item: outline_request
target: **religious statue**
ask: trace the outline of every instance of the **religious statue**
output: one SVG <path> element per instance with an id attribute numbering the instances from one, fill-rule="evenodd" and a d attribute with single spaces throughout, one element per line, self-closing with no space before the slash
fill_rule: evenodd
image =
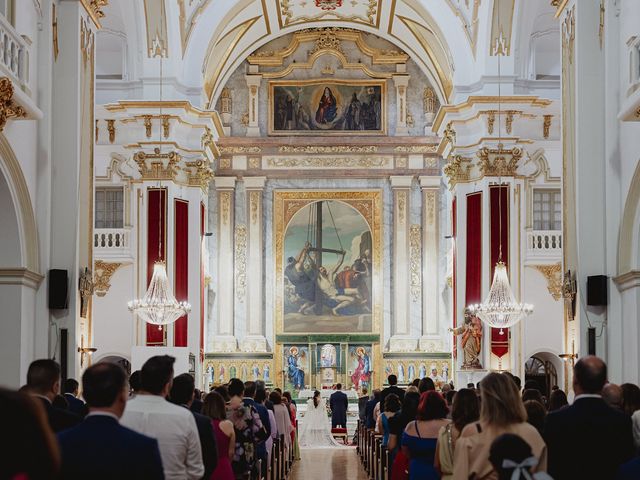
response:
<path id="1" fill-rule="evenodd" d="M 356 368 L 351 376 L 352 383 L 355 389 L 358 389 L 360 387 L 368 387 L 370 379 L 371 372 L 370 363 L 370 359 L 364 347 L 357 347 L 356 352 L 358 359 Z"/>
<path id="2" fill-rule="evenodd" d="M 411 381 L 416 378 L 415 375 L 415 366 L 412 362 L 408 367 L 408 377 L 409 381 Z"/>
<path id="3" fill-rule="evenodd" d="M 419 373 L 419 378 L 421 379 L 426 377 L 427 375 L 426 365 L 423 363 L 420 364 Z"/>
<path id="4" fill-rule="evenodd" d="M 214 382 L 214 369 L 212 365 L 213 364 L 209 364 L 206 369 L 207 379 L 207 385 L 210 389 L 210 387 Z"/>
<path id="5" fill-rule="evenodd" d="M 220 383 L 224 383 L 225 379 L 225 368 L 223 364 L 220 364 L 219 371 L 218 379 Z"/>
<path id="6" fill-rule="evenodd" d="M 270 381 L 270 368 L 268 364 L 265 364 L 263 368 L 263 379 L 265 383 L 271 382 Z"/>
<path id="7" fill-rule="evenodd" d="M 92 280 L 92 274 L 90 269 L 86 268 L 81 274 L 79 280 L 79 290 L 81 302 L 80 317 L 87 318 L 89 302 L 94 290 L 94 284 Z"/>
<path id="8" fill-rule="evenodd" d="M 404 364 L 402 363 L 398 363 L 397 370 L 397 378 L 399 383 L 404 383 L 405 381 L 405 373 Z"/>
<path id="9" fill-rule="evenodd" d="M 482 325 L 480 319 L 469 312 L 468 309 L 465 309 L 465 320 L 463 325 L 454 329 L 449 328 L 450 332 L 457 336 L 462 335 L 461 344 L 463 352 L 463 360 L 462 369 L 482 369 L 479 358 L 481 353 L 482 345 Z"/>

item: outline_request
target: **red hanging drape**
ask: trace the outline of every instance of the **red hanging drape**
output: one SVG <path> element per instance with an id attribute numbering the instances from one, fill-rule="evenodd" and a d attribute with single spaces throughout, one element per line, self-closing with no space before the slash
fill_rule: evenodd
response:
<path id="1" fill-rule="evenodd" d="M 509 185 L 498 186 L 493 184 L 490 188 L 490 256 L 491 261 L 490 276 L 490 281 L 492 281 L 496 263 L 497 263 L 500 257 L 500 229 L 502 232 L 502 260 L 509 270 Z M 509 351 L 509 329 L 505 328 L 501 336 L 500 329 L 492 328 L 491 333 L 491 352 L 499 358 L 505 356 Z"/>
<path id="2" fill-rule="evenodd" d="M 154 263 L 160 259 L 166 261 L 166 219 L 167 193 L 166 189 L 150 188 L 148 191 L 147 214 L 147 282 L 146 288 L 152 278 Z M 158 328 L 156 325 L 146 324 L 146 345 L 151 346 L 165 345 L 165 327 Z M 159 256 L 159 245 L 162 238 L 161 251 Z"/>
<path id="3" fill-rule="evenodd" d="M 174 234 L 175 236 L 174 249 L 175 253 L 174 282 L 175 296 L 178 301 L 188 301 L 188 256 L 189 250 L 188 246 L 189 208 L 189 204 L 187 201 L 176 199 L 174 213 L 175 230 Z M 177 347 L 186 347 L 188 342 L 188 316 L 184 315 L 175 322 L 174 331 L 174 345 Z"/>

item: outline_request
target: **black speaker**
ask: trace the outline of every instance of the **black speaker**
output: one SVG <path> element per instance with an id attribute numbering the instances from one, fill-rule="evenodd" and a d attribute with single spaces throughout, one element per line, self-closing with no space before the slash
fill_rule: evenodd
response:
<path id="1" fill-rule="evenodd" d="M 588 330 L 588 354 L 591 355 L 596 355 L 596 329 L 593 327 L 589 327 Z"/>
<path id="2" fill-rule="evenodd" d="M 606 306 L 608 303 L 608 293 L 607 289 L 608 285 L 607 276 L 603 275 L 597 275 L 587 277 L 587 304 L 590 306 Z"/>
<path id="3" fill-rule="evenodd" d="M 68 309 L 68 270 L 54 269 L 49 270 L 48 294 L 48 309 Z"/>

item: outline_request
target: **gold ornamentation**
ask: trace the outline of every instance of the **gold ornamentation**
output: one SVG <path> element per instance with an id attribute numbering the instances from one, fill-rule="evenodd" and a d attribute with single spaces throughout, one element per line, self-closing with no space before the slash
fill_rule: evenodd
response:
<path id="1" fill-rule="evenodd" d="M 219 195 L 220 200 L 221 212 L 222 221 L 223 225 L 227 225 L 229 222 L 231 199 L 231 192 L 227 191 L 222 191 Z"/>
<path id="2" fill-rule="evenodd" d="M 262 150 L 261 147 L 255 146 L 220 146 L 219 149 L 221 154 L 254 154 L 261 153 Z"/>
<path id="3" fill-rule="evenodd" d="M 90 269 L 86 267 L 80 275 L 78 287 L 79 292 L 81 301 L 80 313 L 80 317 L 86 319 L 89 311 L 89 304 L 94 291 L 93 277 Z"/>
<path id="4" fill-rule="evenodd" d="M 297 2 L 294 0 L 280 0 L 279 5 L 279 20 L 281 28 L 297 24 L 330 20 L 336 20 L 346 22 L 362 23 L 373 27 L 376 23 L 378 0 L 366 0 L 360 4 L 352 0 L 352 6 L 361 10 L 352 10 L 350 14 L 343 14 L 337 9 L 322 9 L 319 13 L 307 15 L 308 9 L 306 0 L 301 0 Z M 306 14 L 296 14 L 295 10 L 299 10 Z"/>
<path id="5" fill-rule="evenodd" d="M 113 144 L 115 141 L 116 135 L 115 120 L 113 119 L 108 119 L 107 122 L 107 128 L 109 136 L 109 142 Z"/>
<path id="6" fill-rule="evenodd" d="M 206 126 L 205 125 L 205 129 L 201 137 L 201 145 L 203 149 L 209 148 L 213 148 L 214 144 L 214 137 L 210 127 Z"/>
<path id="7" fill-rule="evenodd" d="M 351 146 L 353 145 L 345 146 L 294 146 L 284 145 L 279 147 L 279 153 L 296 153 L 319 154 L 353 153 L 377 153 L 379 147 L 375 146 Z"/>
<path id="8" fill-rule="evenodd" d="M 22 118 L 26 117 L 26 112 L 23 107 L 16 104 L 13 100 L 14 89 L 12 81 L 7 77 L 2 77 L 0 80 L 0 132 L 3 131 L 8 120 L 12 118 Z"/>
<path id="9" fill-rule="evenodd" d="M 97 28 L 101 28 L 100 19 L 105 17 L 103 8 L 107 6 L 110 0 L 80 0 L 81 5 L 82 4 Z"/>
<path id="10" fill-rule="evenodd" d="M 267 158 L 267 166 L 271 168 L 369 168 L 378 168 L 386 166 L 390 162 L 390 158 L 381 156 L 374 157 L 299 157 L 291 158 L 271 157 Z"/>
<path id="11" fill-rule="evenodd" d="M 454 128 L 453 127 L 452 122 L 449 122 L 446 126 L 444 132 L 444 138 L 453 146 L 455 146 L 456 140 L 456 132 Z"/>
<path id="12" fill-rule="evenodd" d="M 550 133 L 550 129 L 552 121 L 553 115 L 544 115 L 543 128 L 543 137 L 548 140 Z"/>
<path id="13" fill-rule="evenodd" d="M 163 115 L 162 117 L 162 121 L 163 135 L 166 140 L 169 136 L 170 124 L 170 119 L 168 115 Z"/>
<path id="14" fill-rule="evenodd" d="M 235 284 L 236 296 L 239 302 L 243 303 L 245 298 L 247 282 L 246 279 L 247 257 L 247 226 L 240 224 L 235 227 Z"/>
<path id="15" fill-rule="evenodd" d="M 399 157 L 397 158 L 396 159 L 396 168 L 407 168 L 407 157 Z"/>
<path id="16" fill-rule="evenodd" d="M 600 10 L 599 33 L 599 42 L 600 48 L 602 51 L 604 41 L 605 25 L 605 0 L 601 0 L 600 6 Z"/>
<path id="17" fill-rule="evenodd" d="M 246 128 L 249 124 L 249 114 L 248 109 L 246 112 L 242 114 L 240 121 L 241 125 L 245 126 Z"/>
<path id="18" fill-rule="evenodd" d="M 152 134 L 152 116 L 150 115 L 145 115 L 144 118 L 144 123 L 146 135 L 147 138 L 151 138 Z"/>
<path id="19" fill-rule="evenodd" d="M 502 144 L 499 144 L 497 149 L 491 149 L 487 147 L 481 148 L 477 154 L 480 161 L 480 171 L 483 176 L 515 176 L 518 167 L 518 163 L 523 153 L 522 149 L 515 147 L 510 150 L 505 150 Z"/>
<path id="20" fill-rule="evenodd" d="M 261 167 L 261 158 L 259 157 L 250 157 L 248 163 L 249 161 L 249 168 L 254 169 L 260 169 Z"/>
<path id="21" fill-rule="evenodd" d="M 94 286 L 94 291 L 98 297 L 104 297 L 108 291 L 111 285 L 110 282 L 111 278 L 115 272 L 122 264 L 118 262 L 107 262 L 100 260 L 95 260 L 94 265 L 94 278 L 93 282 Z"/>
<path id="22" fill-rule="evenodd" d="M 573 64 L 574 54 L 575 28 L 575 7 L 568 11 L 563 23 L 562 30 L 562 41 L 563 45 L 567 50 L 568 55 L 567 57 L 570 64 Z"/>
<path id="23" fill-rule="evenodd" d="M 399 223 L 404 224 L 406 219 L 406 214 L 407 192 L 404 190 L 398 191 L 396 196 L 397 200 L 397 204 L 399 219 Z"/>
<path id="24" fill-rule="evenodd" d="M 187 173 L 188 184 L 191 186 L 199 186 L 205 194 L 208 190 L 210 180 L 215 176 L 209 162 L 203 159 L 195 161 L 185 162 L 185 170 Z"/>
<path id="25" fill-rule="evenodd" d="M 232 92 L 230 88 L 226 87 L 221 91 L 220 102 L 220 112 L 223 114 L 232 114 Z"/>
<path id="26" fill-rule="evenodd" d="M 159 148 L 156 147 L 153 154 L 148 154 L 142 151 L 134 154 L 134 161 L 137 163 L 142 180 L 175 180 L 178 169 L 178 164 L 181 158 L 177 152 L 161 153 Z"/>
<path id="27" fill-rule="evenodd" d="M 508 135 L 512 135 L 512 131 L 514 115 L 522 112 L 511 110 L 510 110 L 506 112 L 506 132 Z"/>
<path id="28" fill-rule="evenodd" d="M 562 278 L 562 268 L 560 263 L 549 265 L 535 265 L 535 267 L 545 278 L 547 282 L 547 287 L 549 292 L 556 301 L 561 300 L 563 291 Z"/>
<path id="29" fill-rule="evenodd" d="M 331 65 L 327 63 L 324 66 L 321 70 L 321 74 L 326 75 L 333 75 L 335 74 L 335 70 Z"/>
<path id="30" fill-rule="evenodd" d="M 219 168 L 222 169 L 230 169 L 231 167 L 231 159 L 226 157 L 225 158 L 221 158 L 219 161 Z"/>
<path id="31" fill-rule="evenodd" d="M 429 145 L 414 145 L 406 146 L 402 145 L 394 147 L 394 152 L 401 153 L 425 154 L 428 153 L 436 153 L 438 148 L 438 144 L 433 144 Z"/>
<path id="32" fill-rule="evenodd" d="M 432 87 L 424 87 L 423 96 L 423 107 L 424 113 L 435 113 L 437 105 L 437 99 L 435 91 Z"/>
<path id="33" fill-rule="evenodd" d="M 416 224 L 410 226 L 409 237 L 410 276 L 410 290 L 411 298 L 414 303 L 418 302 L 420 298 L 421 288 L 421 257 L 422 253 L 421 248 L 421 226 Z"/>
<path id="34" fill-rule="evenodd" d="M 406 119 L 406 123 L 408 127 L 413 128 L 415 124 L 415 122 L 412 114 L 408 112 L 407 111 Z"/>
<path id="35" fill-rule="evenodd" d="M 495 110 L 489 110 L 491 111 L 487 111 L 487 121 L 488 133 L 489 135 L 493 135 L 494 131 L 495 118 L 496 112 Z"/>
<path id="36" fill-rule="evenodd" d="M 338 52 L 344 54 L 342 47 L 340 38 L 336 35 L 336 31 L 332 28 L 329 28 L 322 31 L 318 37 L 314 46 L 309 52 L 309 56 L 310 56 L 319 51 L 324 50 L 328 50 Z"/>
<path id="37" fill-rule="evenodd" d="M 57 8 L 55 2 L 52 6 L 52 37 L 53 51 L 54 61 L 57 61 L 59 54 L 59 48 L 58 29 Z"/>
<path id="38" fill-rule="evenodd" d="M 471 159 L 458 155 L 457 155 L 442 169 L 449 179 L 449 186 L 451 190 L 457 183 L 470 181 Z"/>
<path id="39" fill-rule="evenodd" d="M 426 214 L 427 224 L 432 225 L 435 221 L 436 199 L 436 190 L 432 189 L 426 189 L 426 198 L 425 200 L 427 213 Z"/>
<path id="40" fill-rule="evenodd" d="M 80 46 L 82 54 L 83 64 L 86 70 L 87 65 L 93 61 L 93 57 L 95 46 L 95 37 L 94 33 L 89 26 L 82 17 L 80 24 L 81 28 L 80 35 Z"/>
<path id="41" fill-rule="evenodd" d="M 258 220 L 258 214 L 261 192 L 257 191 L 251 191 L 249 197 L 250 195 L 250 208 L 251 220 L 252 224 L 257 224 Z"/>
<path id="42" fill-rule="evenodd" d="M 438 168 L 439 166 L 439 161 L 437 157 L 434 157 L 430 156 L 428 157 L 424 157 L 424 164 L 425 168 Z"/>

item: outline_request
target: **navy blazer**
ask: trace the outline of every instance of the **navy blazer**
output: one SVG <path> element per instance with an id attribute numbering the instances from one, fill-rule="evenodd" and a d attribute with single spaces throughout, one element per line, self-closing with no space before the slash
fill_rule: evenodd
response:
<path id="1" fill-rule="evenodd" d="M 365 410 L 365 426 L 370 429 L 375 428 L 375 421 L 374 414 L 375 406 L 379 403 L 379 399 L 373 398 L 366 403 Z"/>
<path id="2" fill-rule="evenodd" d="M 103 415 L 90 415 L 80 425 L 57 434 L 62 456 L 62 479 L 74 479 L 89 478 L 93 480 L 106 480 L 130 478 L 150 480 L 165 479 L 157 440 L 138 433 L 120 425 L 114 417 Z"/>
<path id="3" fill-rule="evenodd" d="M 347 423 L 348 399 L 346 394 L 341 391 L 335 391 L 330 397 L 329 403 L 332 413 L 332 428 L 335 428 L 339 425 L 346 429 Z"/>
<path id="4" fill-rule="evenodd" d="M 59 432 L 73 427 L 77 425 L 82 421 L 81 417 L 69 411 L 60 409 L 53 406 L 51 402 L 43 398 L 39 397 L 46 412 L 51 429 L 55 432 Z"/>
<path id="5" fill-rule="evenodd" d="M 608 406 L 601 398 L 587 397 L 576 400 L 572 405 L 548 414 L 545 425 L 544 436 L 548 451 L 548 472 L 555 480 L 574 479 L 586 480 L 593 479 L 613 479 L 622 464 L 633 456 L 633 441 L 631 421 L 630 417 Z"/>
<path id="6" fill-rule="evenodd" d="M 85 403 L 81 400 L 77 398 L 72 394 L 68 393 L 64 393 L 64 397 L 67 401 L 69 405 L 69 411 L 84 418 L 88 412 L 88 409 Z"/>
<path id="7" fill-rule="evenodd" d="M 218 456 L 217 443 L 213 427 L 212 420 L 206 416 L 196 412 L 191 412 L 195 419 L 201 446 L 203 462 L 205 469 L 205 475 L 202 477 L 206 480 L 209 480 L 216 468 L 218 463 Z"/>

